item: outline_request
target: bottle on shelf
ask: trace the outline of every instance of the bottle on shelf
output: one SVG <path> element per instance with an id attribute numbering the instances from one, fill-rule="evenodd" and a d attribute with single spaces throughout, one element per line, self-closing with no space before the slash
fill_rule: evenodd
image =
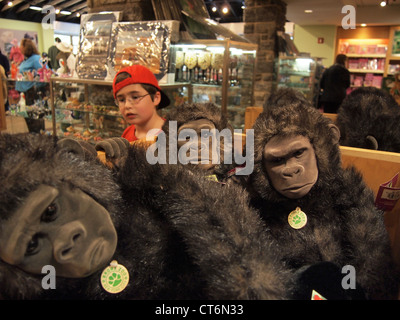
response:
<path id="1" fill-rule="evenodd" d="M 19 108 L 19 112 L 26 112 L 26 106 L 25 93 L 21 93 L 20 95 Z"/>

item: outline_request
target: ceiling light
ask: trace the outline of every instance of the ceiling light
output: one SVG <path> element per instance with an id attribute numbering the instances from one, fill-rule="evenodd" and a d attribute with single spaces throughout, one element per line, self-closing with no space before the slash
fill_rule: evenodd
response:
<path id="1" fill-rule="evenodd" d="M 60 9 L 56 9 L 55 12 L 57 14 L 59 14 L 60 13 Z"/>
<path id="2" fill-rule="evenodd" d="M 380 6 L 383 7 L 387 5 L 385 4 L 387 4 L 385 0 L 380 2 Z"/>
<path id="3" fill-rule="evenodd" d="M 214 12 L 218 11 L 217 10 L 217 7 L 213 6 L 211 10 Z"/>
<path id="4" fill-rule="evenodd" d="M 77 15 L 75 16 L 80 17 L 80 13 L 79 12 L 75 14 Z"/>
<path id="5" fill-rule="evenodd" d="M 13 7 L 13 2 L 11 1 L 10 1 L 6 4 L 11 7 L 12 5 Z"/>
<path id="6" fill-rule="evenodd" d="M 222 10 L 223 13 L 226 14 L 228 13 L 229 9 L 226 7 L 225 6 Z"/>
<path id="7" fill-rule="evenodd" d="M 72 12 L 63 10 L 59 12 L 62 14 L 65 15 L 71 15 L 71 13 Z"/>
<path id="8" fill-rule="evenodd" d="M 30 6 L 29 9 L 39 11 L 43 10 L 42 9 L 42 8 L 37 6 Z"/>
<path id="9" fill-rule="evenodd" d="M 304 10 L 305 13 L 313 13 L 313 10 L 309 9 Z"/>
<path id="10" fill-rule="evenodd" d="M 364 23 L 363 24 L 362 22 L 361 27 L 366 27 L 368 25 Z"/>

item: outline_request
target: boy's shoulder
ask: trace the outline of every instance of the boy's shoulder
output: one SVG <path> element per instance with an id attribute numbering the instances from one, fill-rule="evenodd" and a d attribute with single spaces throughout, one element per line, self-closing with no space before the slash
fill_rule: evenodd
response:
<path id="1" fill-rule="evenodd" d="M 137 140 L 137 137 L 135 135 L 135 125 L 131 125 L 127 127 L 122 134 L 122 137 L 128 140 L 129 142 Z"/>

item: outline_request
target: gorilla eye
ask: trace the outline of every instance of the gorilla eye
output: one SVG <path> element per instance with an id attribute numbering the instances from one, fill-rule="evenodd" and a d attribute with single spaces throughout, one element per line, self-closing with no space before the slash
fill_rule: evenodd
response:
<path id="1" fill-rule="evenodd" d="M 286 159 L 284 158 L 278 157 L 275 157 L 271 158 L 268 160 L 269 162 L 274 164 L 278 164 L 284 161 Z"/>
<path id="2" fill-rule="evenodd" d="M 294 154 L 295 157 L 299 157 L 300 156 L 304 153 L 306 149 L 304 148 L 297 150 Z"/>
<path id="3" fill-rule="evenodd" d="M 32 238 L 29 242 L 26 249 L 25 255 L 29 256 L 32 255 L 36 254 L 39 250 L 39 235 L 37 234 L 32 237 Z"/>
<path id="4" fill-rule="evenodd" d="M 42 214 L 41 217 L 41 221 L 44 222 L 51 222 L 55 220 L 57 216 L 57 208 L 56 204 L 52 203 L 53 204 L 50 204 Z"/>

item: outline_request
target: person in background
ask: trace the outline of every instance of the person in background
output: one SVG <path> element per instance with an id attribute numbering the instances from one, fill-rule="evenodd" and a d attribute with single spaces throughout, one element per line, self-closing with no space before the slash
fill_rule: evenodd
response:
<path id="1" fill-rule="evenodd" d="M 21 50 L 17 39 L 13 39 L 11 42 L 12 46 L 13 45 L 10 51 L 9 58 L 11 63 L 15 64 L 17 66 L 24 61 L 25 58 Z"/>
<path id="2" fill-rule="evenodd" d="M 6 56 L 1 52 L 1 48 L 0 51 L 0 65 L 2 65 L 4 69 L 6 75 L 8 75 L 10 71 L 10 64 L 8 59 L 7 56 Z"/>
<path id="3" fill-rule="evenodd" d="M 325 70 L 320 81 L 320 88 L 323 90 L 321 98 L 321 102 L 323 109 L 324 113 L 336 113 L 343 100 L 346 96 L 346 91 L 350 84 L 350 73 L 347 69 L 345 65 L 347 58 L 347 56 L 343 54 L 338 54 L 336 57 L 335 62 L 332 66 Z"/>
<path id="4" fill-rule="evenodd" d="M 2 90 L 3 95 L 3 99 L 6 112 L 9 108 L 8 107 L 7 88 L 6 75 L 4 67 L 1 64 L 0 66 L 0 76 L 2 79 L 2 88 L 0 88 L 0 90 Z"/>
<path id="5" fill-rule="evenodd" d="M 116 75 L 113 82 L 113 90 L 115 101 L 123 117 L 129 126 L 128 126 L 121 136 L 131 142 L 140 139 L 145 139 L 149 130 L 154 129 L 159 129 L 160 133 L 165 120 L 157 113 L 157 110 L 166 107 L 170 104 L 170 100 L 160 88 L 157 79 L 151 71 L 142 65 L 134 65 L 121 69 Z"/>
<path id="6" fill-rule="evenodd" d="M 9 72 L 10 74 L 10 64 L 8 58 L 1 52 L 1 48 L 0 51 L 0 67 L 1 65 L 0 71 L 0 75 L 3 79 L 2 84 L 3 82 L 3 95 L 5 108 L 6 112 L 9 108 L 9 105 L 7 97 L 7 86 L 6 77 L 7 79 Z"/>
<path id="7" fill-rule="evenodd" d="M 31 74 L 43 67 L 40 61 L 41 57 L 37 49 L 35 43 L 31 40 L 25 38 L 21 40 L 20 48 L 26 59 L 20 64 L 19 69 L 19 73 L 23 75 L 24 80 L 27 80 L 26 77 L 27 74 Z M 25 94 L 26 105 L 30 105 L 34 104 L 37 98 L 38 100 L 37 89 L 43 87 L 45 84 L 38 82 L 32 81 L 16 81 L 15 89 L 19 92 L 24 92 Z"/>
<path id="8" fill-rule="evenodd" d="M 57 57 L 57 55 L 60 51 L 57 46 L 58 43 L 61 43 L 61 39 L 57 37 L 55 39 L 55 44 L 51 46 L 48 50 L 48 65 L 50 69 L 56 70 L 60 67 L 59 63 L 56 57 Z"/>
<path id="9" fill-rule="evenodd" d="M 60 42 L 56 44 L 56 46 L 59 51 L 56 57 L 59 67 L 58 69 L 55 69 L 56 73 L 60 76 L 64 74 L 73 76 L 72 75 L 74 74 L 75 68 L 74 56 L 72 52 L 74 47 L 70 44 L 65 42 Z"/>

